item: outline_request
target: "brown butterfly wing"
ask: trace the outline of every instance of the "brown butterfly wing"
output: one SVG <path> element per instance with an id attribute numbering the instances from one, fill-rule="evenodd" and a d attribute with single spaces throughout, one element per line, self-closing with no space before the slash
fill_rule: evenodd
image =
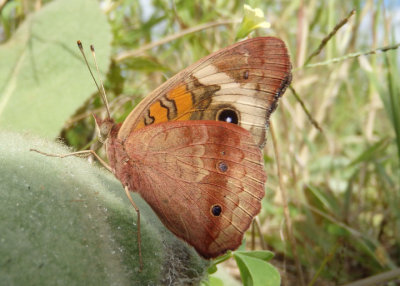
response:
<path id="1" fill-rule="evenodd" d="M 257 144 L 261 147 L 265 144 L 265 134 L 270 114 L 275 110 L 279 98 L 284 92 L 291 79 L 291 64 L 287 49 L 283 41 L 273 37 L 259 37 L 240 42 L 212 54 L 195 63 L 171 78 L 145 98 L 131 113 L 125 121 L 117 137 L 123 140 L 129 136 L 134 131 L 149 125 L 168 121 L 203 120 L 218 120 L 222 121 L 231 120 L 252 133 Z"/>
<path id="2" fill-rule="evenodd" d="M 178 121 L 166 123 L 156 124 L 136 131 L 124 142 L 112 136 L 109 148 L 110 161 L 118 178 L 132 190 L 138 191 L 154 210 L 162 221 L 173 233 L 193 246 L 203 256 L 207 258 L 215 257 L 229 250 L 235 249 L 240 245 L 245 231 L 249 226 L 254 216 L 259 213 L 261 206 L 260 202 L 264 195 L 264 186 L 266 179 L 262 155 L 251 134 L 244 129 L 235 125 L 216 121 Z"/>

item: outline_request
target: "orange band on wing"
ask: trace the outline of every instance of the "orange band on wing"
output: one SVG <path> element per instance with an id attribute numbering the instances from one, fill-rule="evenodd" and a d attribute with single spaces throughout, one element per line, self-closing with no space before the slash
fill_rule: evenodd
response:
<path id="1" fill-rule="evenodd" d="M 144 122 L 144 118 L 143 120 L 142 118 L 135 128 L 135 130 L 136 130 L 140 129 L 146 126 Z"/>
<path id="2" fill-rule="evenodd" d="M 190 119 L 191 111 L 193 107 L 192 95 L 191 94 L 186 88 L 186 84 L 181 84 L 170 91 L 168 92 L 167 97 L 169 99 L 174 101 L 177 109 L 177 116 L 176 120 L 182 121 L 183 120 L 188 120 Z"/>
<path id="3" fill-rule="evenodd" d="M 159 123 L 168 121 L 168 109 L 162 106 L 161 105 L 159 101 L 156 101 L 155 103 L 151 105 L 149 109 L 150 111 L 150 116 L 155 119 L 151 123 L 151 124 L 155 123 Z"/>
<path id="4" fill-rule="evenodd" d="M 193 104 L 192 95 L 187 89 L 185 84 L 183 83 L 172 89 L 165 95 L 161 97 L 150 106 L 147 113 L 143 113 L 144 115 L 135 128 L 137 130 L 149 125 L 156 123 L 159 123 L 176 120 L 181 121 L 186 120 L 190 120 L 191 113 L 193 110 Z"/>

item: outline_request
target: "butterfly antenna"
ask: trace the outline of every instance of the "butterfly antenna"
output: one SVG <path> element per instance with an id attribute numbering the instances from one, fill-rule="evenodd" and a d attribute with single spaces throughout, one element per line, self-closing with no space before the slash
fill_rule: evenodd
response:
<path id="1" fill-rule="evenodd" d="M 98 75 L 99 80 L 100 78 L 101 87 L 101 89 L 96 80 L 88 63 L 86 56 L 84 52 L 82 43 L 78 39 L 77 44 L 78 46 L 84 59 L 90 73 L 93 79 L 100 94 L 107 111 L 107 116 L 109 119 L 111 118 L 109 106 L 104 87 L 103 83 L 101 79 L 96 59 L 93 45 L 90 46 L 92 54 L 96 67 L 96 68 Z"/>

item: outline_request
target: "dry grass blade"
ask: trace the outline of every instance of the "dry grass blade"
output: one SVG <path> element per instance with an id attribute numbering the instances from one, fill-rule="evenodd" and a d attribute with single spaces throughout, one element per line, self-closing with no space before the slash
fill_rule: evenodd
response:
<path id="1" fill-rule="evenodd" d="M 294 89 L 293 85 L 290 85 L 289 88 L 292 92 L 296 99 L 299 103 L 307 116 L 312 125 L 322 133 L 323 133 L 323 130 L 318 123 L 313 117 L 298 94 L 296 90 Z"/>
<path id="2" fill-rule="evenodd" d="M 392 270 L 363 279 L 350 283 L 343 285 L 344 286 L 367 286 L 372 285 L 370 286 L 377 285 L 382 285 L 382 283 L 387 283 L 393 281 L 395 284 L 392 285 L 398 284 L 394 281 L 392 280 L 396 280 L 400 279 L 400 268 L 397 268 Z"/>
<path id="3" fill-rule="evenodd" d="M 341 22 L 337 24 L 334 28 L 321 42 L 318 48 L 309 56 L 304 65 L 307 65 L 311 60 L 311 59 L 319 54 L 331 38 L 338 32 L 340 28 L 344 26 L 355 13 L 355 10 L 352 10 L 347 17 L 342 20 Z"/>
<path id="4" fill-rule="evenodd" d="M 230 25 L 239 22 L 234 20 L 226 20 L 224 21 L 217 21 L 209 23 L 204 24 L 187 29 L 175 34 L 166 37 L 158 41 L 145 45 L 138 49 L 131 51 L 124 52 L 115 57 L 114 60 L 116 63 L 121 62 L 127 59 L 132 57 L 136 57 L 153 48 L 167 43 L 189 34 L 197 32 L 218 26 Z"/>
<path id="5" fill-rule="evenodd" d="M 398 43 L 393 45 L 382 47 L 368 51 L 363 52 L 351 53 L 344 56 L 331 59 L 326 61 L 313 64 L 309 64 L 305 66 L 307 68 L 321 66 L 327 65 L 355 58 L 362 56 L 368 55 L 375 54 L 378 52 L 385 52 L 398 49 L 400 47 L 400 43 Z"/>

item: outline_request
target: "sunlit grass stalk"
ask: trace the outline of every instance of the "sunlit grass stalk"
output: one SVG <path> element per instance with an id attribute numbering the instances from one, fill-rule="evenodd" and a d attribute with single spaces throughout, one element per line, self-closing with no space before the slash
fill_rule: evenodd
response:
<path id="1" fill-rule="evenodd" d="M 340 28 L 344 26 L 355 13 L 355 10 L 352 10 L 349 14 L 349 15 L 336 25 L 330 33 L 323 39 L 318 47 L 306 60 L 304 65 L 307 65 L 312 59 L 313 58 L 319 54 L 323 49 L 332 37 L 338 32 Z"/>
<path id="2" fill-rule="evenodd" d="M 399 48 L 400 46 L 400 42 L 396 44 L 379 48 L 368 51 L 362 52 L 351 53 L 344 56 L 331 59 L 326 61 L 320 62 L 313 64 L 309 64 L 304 67 L 308 68 L 327 65 L 334 63 L 336 63 L 350 59 L 359 57 L 360 56 L 374 54 L 378 52 L 386 52 L 390 50 L 395 50 Z"/>

